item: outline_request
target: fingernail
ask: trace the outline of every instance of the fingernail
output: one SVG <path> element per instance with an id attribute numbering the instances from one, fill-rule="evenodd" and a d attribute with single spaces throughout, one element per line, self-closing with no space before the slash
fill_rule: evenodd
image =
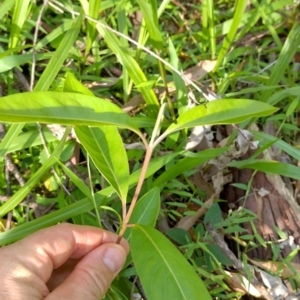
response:
<path id="1" fill-rule="evenodd" d="M 103 259 L 104 264 L 114 273 L 121 269 L 121 268 L 124 264 L 125 260 L 124 251 L 117 246 L 113 247 L 112 248 L 111 246 L 107 248 L 104 254 Z"/>

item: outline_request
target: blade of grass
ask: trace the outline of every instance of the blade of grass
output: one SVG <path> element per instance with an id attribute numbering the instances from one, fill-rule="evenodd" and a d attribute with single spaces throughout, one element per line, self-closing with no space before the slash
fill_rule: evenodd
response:
<path id="1" fill-rule="evenodd" d="M 213 71 L 215 72 L 218 68 L 229 49 L 234 40 L 237 30 L 239 27 L 248 1 L 246 0 L 239 0 L 241 1 L 236 1 L 237 4 L 232 23 L 229 31 L 227 35 L 224 39 L 223 42 L 222 47 L 218 56 L 216 64 Z"/>
<path id="2" fill-rule="evenodd" d="M 22 129 L 24 125 L 22 124 L 12 124 L 9 131 L 8 131 L 3 139 L 0 144 L 0 160 L 2 160 L 2 159 L 7 152 L 8 154 L 9 149 L 11 146 L 16 137 L 18 136 Z"/>
<path id="3" fill-rule="evenodd" d="M 272 70 L 267 86 L 277 85 L 285 73 L 285 71 L 295 54 L 298 50 L 298 46 L 300 45 L 300 25 L 297 23 L 295 23 L 290 32 L 288 36 L 280 53 L 276 64 Z M 260 101 L 264 102 L 268 102 L 269 98 L 274 92 L 271 88 L 270 90 L 266 90 L 261 93 Z"/>
<path id="4" fill-rule="evenodd" d="M 203 51 L 207 51 L 207 47 L 209 46 L 208 36 L 209 38 L 209 32 L 208 27 L 209 29 L 208 22 L 209 18 L 208 13 L 207 0 L 202 0 L 201 13 L 202 28 L 203 44 L 202 49 L 203 47 Z"/>
<path id="5" fill-rule="evenodd" d="M 129 74 L 135 85 L 138 85 L 147 81 L 147 79 L 145 75 L 136 61 L 130 54 L 127 50 L 122 47 L 118 38 L 98 23 L 96 27 L 99 32 L 104 38 L 109 47 L 114 53 L 122 64 L 127 70 Z M 146 87 L 141 86 L 139 89 L 145 101 L 150 108 L 149 112 L 152 116 L 157 114 L 159 104 L 157 100 L 156 96 L 153 90 L 150 90 Z"/>
<path id="6" fill-rule="evenodd" d="M 48 34 L 43 38 L 37 42 L 36 46 L 36 50 L 42 49 L 44 47 L 60 36 L 64 33 L 72 28 L 73 25 L 74 27 L 74 21 L 73 19 L 70 19 L 66 20 L 62 20 L 62 24 L 54 29 Z"/>
<path id="7" fill-rule="evenodd" d="M 29 13 L 28 8 L 32 7 L 29 5 L 30 1 L 31 0 L 16 0 L 16 3 L 14 9 L 11 26 L 10 32 L 9 47 L 10 48 L 14 48 L 16 47 L 19 40 L 19 36 L 23 26 L 28 14 Z"/>
<path id="8" fill-rule="evenodd" d="M 256 170 L 263 172 L 267 172 L 284 176 L 298 180 L 300 180 L 300 168 L 296 166 L 289 164 L 284 163 L 280 163 L 277 161 L 268 161 L 261 159 L 248 159 L 248 160 L 236 162 L 229 162 L 228 166 L 240 168 L 248 168 Z"/>
<path id="9" fill-rule="evenodd" d="M 138 3 L 142 12 L 144 20 L 143 21 L 145 24 L 150 37 L 153 43 L 153 46 L 158 49 L 162 49 L 162 46 L 163 42 L 161 33 L 158 25 L 157 4 L 156 0 L 145 1 L 143 0 L 137 0 Z"/>
<path id="10" fill-rule="evenodd" d="M 120 62 L 123 66 L 127 70 L 129 75 L 135 84 L 138 85 L 142 83 L 147 81 L 147 78 L 134 58 L 132 57 L 127 48 L 122 47 L 122 44 L 118 38 L 113 34 L 105 28 L 98 23 L 97 22 L 96 27 L 98 31 L 105 40 L 108 46 L 117 57 Z M 149 107 L 149 112 L 151 116 L 156 116 L 158 109 L 159 104 L 157 100 L 156 96 L 153 90 L 149 90 L 148 88 L 144 87 L 140 87 L 139 89 L 145 101 Z M 104 20 L 102 23 L 107 26 Z M 85 13 L 88 14 L 88 13 L 85 9 Z"/>
<path id="11" fill-rule="evenodd" d="M 86 56 L 89 52 L 91 48 L 96 35 L 96 25 L 94 22 L 88 21 L 87 26 L 87 32 L 86 45 L 85 54 Z M 90 16 L 95 19 L 98 19 L 99 15 L 101 0 L 90 0 L 89 3 L 89 16 Z"/>
<path id="12" fill-rule="evenodd" d="M 78 18 L 74 21 L 73 26 L 66 32 L 55 53 L 55 54 L 50 61 L 47 66 L 36 85 L 34 91 L 48 90 L 50 86 L 60 70 L 64 62 L 68 56 L 69 52 L 77 38 L 82 24 L 83 18 L 83 13 L 81 13 Z"/>
<path id="13" fill-rule="evenodd" d="M 13 142 L 8 145 L 6 150 L 6 154 L 14 152 L 23 150 L 30 147 L 42 145 L 42 140 L 41 138 L 38 130 L 31 130 L 24 133 L 22 133 L 17 137 L 13 140 Z M 45 129 L 46 130 L 43 130 L 44 137 L 47 143 L 50 142 L 57 141 L 57 138 L 49 131 Z M 13 124 L 21 127 L 24 125 L 22 124 Z M 3 149 L 1 148 L 1 143 L 0 145 L 0 149 Z"/>
<path id="14" fill-rule="evenodd" d="M 210 45 L 211 51 L 211 55 L 212 59 L 215 59 L 216 53 L 216 34 L 215 30 L 214 13 L 214 1 L 212 0 L 206 0 L 206 7 L 207 11 L 206 13 L 208 20 L 208 28 Z"/>
<path id="15" fill-rule="evenodd" d="M 30 179 L 26 182 L 24 186 L 17 191 L 11 198 L 0 207 L 0 217 L 2 217 L 10 211 L 14 209 L 20 202 L 24 200 L 24 199 L 33 188 L 36 184 L 38 184 L 43 176 L 56 161 L 56 157 L 59 157 L 64 147 L 65 142 L 71 130 L 71 127 L 68 127 L 65 132 L 63 137 L 56 148 L 51 155 L 38 171 L 32 175 Z"/>
<path id="16" fill-rule="evenodd" d="M 284 151 L 285 152 L 295 159 L 299 161 L 300 161 L 300 151 L 296 148 L 282 140 L 268 134 L 262 132 L 256 131 L 252 131 L 250 132 L 254 135 L 255 139 L 262 139 L 269 142 L 273 142 L 279 149 Z"/>
<path id="17" fill-rule="evenodd" d="M 281 49 L 282 47 L 282 43 L 278 35 L 276 30 L 273 25 L 274 21 L 273 20 L 272 11 L 270 11 L 269 7 L 270 1 L 263 1 L 262 3 L 258 3 L 258 1 L 257 0 L 253 0 L 253 4 L 261 16 L 262 19 L 266 25 L 272 36 L 278 48 Z"/>
<path id="18" fill-rule="evenodd" d="M 128 30 L 126 13 L 124 5 L 123 5 L 122 9 L 118 10 L 117 16 L 118 26 L 118 30 L 125 35 L 128 36 Z M 129 74 L 126 68 L 124 66 L 122 70 L 123 90 L 123 103 L 126 103 L 131 92 L 130 81 Z M 127 40 L 123 38 L 120 38 L 120 42 L 123 47 L 128 48 L 129 44 Z"/>
<path id="19" fill-rule="evenodd" d="M 15 3 L 16 0 L 6 0 L 1 4 L 0 9 L 0 19 L 2 19 L 7 12 L 12 8 Z"/>
<path id="20" fill-rule="evenodd" d="M 13 69 L 14 68 L 32 61 L 32 54 L 18 54 L 16 55 L 12 55 L 4 57 L 5 58 L 0 59 L 0 73 L 8 71 Z M 53 53 L 41 53 L 36 55 L 36 60 L 41 60 L 48 59 L 52 57 L 53 57 Z"/>

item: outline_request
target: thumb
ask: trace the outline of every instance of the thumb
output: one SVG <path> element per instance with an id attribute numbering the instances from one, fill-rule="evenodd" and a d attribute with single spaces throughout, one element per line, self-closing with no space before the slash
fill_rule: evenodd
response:
<path id="1" fill-rule="evenodd" d="M 127 252 L 121 245 L 108 243 L 109 244 L 104 244 L 94 249 L 81 259 L 76 266 L 71 274 L 66 279 L 63 283 L 50 293 L 46 298 L 46 300 L 58 299 L 73 300 L 85 299 L 94 300 L 102 299 L 107 291 L 111 283 L 121 269 L 125 262 L 127 254 Z"/>

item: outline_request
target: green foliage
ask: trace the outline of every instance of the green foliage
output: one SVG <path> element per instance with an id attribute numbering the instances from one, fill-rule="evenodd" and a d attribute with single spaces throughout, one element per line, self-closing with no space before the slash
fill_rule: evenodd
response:
<path id="1" fill-rule="evenodd" d="M 84 126 L 76 126 L 75 129 L 76 134 L 80 142 L 87 151 L 96 166 L 101 173 L 111 186 L 113 186 L 123 202 L 126 202 L 128 187 L 129 168 L 127 160 L 127 155 L 122 143 L 122 139 L 116 127 L 112 126 L 102 126 L 101 128 Z"/>
<path id="2" fill-rule="evenodd" d="M 294 20 L 290 26 L 284 15 L 285 10 L 297 14 L 297 8 L 292 1 L 242 1 L 219 1 L 205 0 L 180 7 L 168 0 L 159 3 L 155 0 L 120 1 L 100 0 L 61 1 L 52 6 L 48 5 L 40 17 L 42 1 L 4 0 L 0 7 L 0 24 L 3 34 L 0 38 L 0 84 L 7 93 L 0 98 L 0 121 L 6 126 L 6 132 L 0 143 L 0 164 L 3 170 L 0 176 L 0 195 L 4 195 L 9 184 L 4 177 L 5 159 L 9 156 L 25 180 L 25 184 L 21 186 L 14 180 L 11 185 L 12 193 L 7 201 L 0 203 L 0 223 L 11 210 L 16 227 L 0 233 L 0 246 L 14 242 L 42 228 L 65 221 L 113 229 L 129 240 L 132 252 L 125 269 L 111 287 L 105 299 L 130 299 L 133 275 L 138 275 L 148 299 L 236 299 L 241 296 L 227 286 L 224 266 L 232 266 L 232 262 L 204 227 L 208 222 L 235 242 L 239 257 L 246 262 L 246 252 L 260 246 L 267 247 L 268 243 L 259 235 L 255 226 L 256 215 L 242 206 L 236 210 L 223 212 L 221 195 L 214 190 L 210 191 L 207 174 L 226 173 L 230 167 L 277 174 L 299 180 L 300 173 L 294 162 L 300 159 L 298 140 L 299 87 L 295 86 L 299 81 L 298 71 L 291 66 L 299 45 L 300 24 Z M 232 140 L 242 131 L 233 129 L 232 135 L 217 147 L 198 151 L 186 151 L 185 146 L 193 128 L 203 126 L 217 135 L 226 130 L 219 125 L 237 124 L 243 128 L 257 120 L 262 128 L 269 122 L 273 123 L 277 131 L 276 136 L 259 131 L 252 131 L 255 140 L 259 140 L 260 148 L 248 159 L 225 161 L 232 148 Z M 256 158 L 260 153 L 273 145 L 293 158 L 290 164 Z M 51 202 L 52 212 L 39 217 L 21 202 L 31 194 L 38 205 L 44 206 Z M 205 70 L 190 71 L 185 77 L 180 72 L 206 59 L 215 59 L 213 72 L 208 76 Z M 22 92 L 16 86 L 18 70 L 25 76 L 25 80 L 35 82 L 32 91 Z M 62 138 L 54 136 L 47 125 L 59 124 L 67 126 Z M 246 192 L 246 198 L 252 186 L 252 180 L 246 184 L 235 182 L 234 186 Z M 198 72 L 204 72 L 205 87 L 198 82 L 188 81 Z M 278 258 L 280 250 L 276 244 L 271 244 L 274 260 Z M 70 168 L 66 162 L 71 156 L 81 161 Z M 249 36 L 255 38 L 261 34 L 262 38 L 253 46 L 248 44 Z M 39 26 L 38 36 L 33 37 L 39 16 L 45 26 Z M 193 219 L 201 210 L 205 210 L 188 226 L 179 222 Z M 242 227 L 244 223 L 251 224 L 252 235 Z M 128 114 L 122 110 L 124 105 L 133 105 Z M 75 136 L 80 153 L 72 153 L 75 143 Z M 298 253 L 294 252 L 285 259 L 287 263 Z M 196 180 L 192 177 L 197 171 L 202 176 Z M 175 89 L 174 95 L 166 89 Z M 223 165 L 216 163 L 220 157 Z M 214 96 L 215 89 L 221 96 Z M 207 85 L 214 91 L 207 91 Z"/>
<path id="3" fill-rule="evenodd" d="M 198 299 L 201 294 L 201 299 L 208 300 L 211 298 L 204 285 L 188 262 L 184 258 L 179 251 L 175 249 L 171 242 L 159 232 L 151 227 L 136 225 L 132 231 L 132 238 L 131 249 L 137 272 L 145 289 L 147 296 L 150 300 L 158 299 L 162 295 L 167 295 L 173 299 Z M 157 287 L 154 290 L 153 286 Z"/>

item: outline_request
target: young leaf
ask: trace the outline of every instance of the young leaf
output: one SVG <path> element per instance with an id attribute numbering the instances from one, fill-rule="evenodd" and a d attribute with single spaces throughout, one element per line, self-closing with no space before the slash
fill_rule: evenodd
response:
<path id="1" fill-rule="evenodd" d="M 180 300 L 210 300 L 211 298 L 205 286 L 190 264 L 169 240 L 161 233 L 149 226 L 135 225 L 132 230 L 131 248 L 133 260 L 134 261 L 137 273 L 142 283 L 145 292 L 149 300 L 165 299 Z"/>
<path id="2" fill-rule="evenodd" d="M 155 187 L 154 187 L 139 199 L 135 207 L 131 216 L 130 221 L 129 223 L 133 224 L 137 224 L 148 225 L 153 227 L 155 225 L 158 215 L 160 208 L 160 192 L 159 188 Z"/>
<path id="3" fill-rule="evenodd" d="M 112 125 L 123 128 L 127 128 L 135 132 L 140 135 L 139 131 L 130 117 L 115 105 L 105 100 L 90 96 L 73 93 L 47 92 L 32 92 L 30 93 L 14 94 L 1 98 L 0 105 L 0 120 L 4 122 L 13 123 L 32 122 L 51 123 L 55 123 L 67 125 L 87 125 L 91 126 Z M 26 107 L 23 106 L 26 102 Z"/>
<path id="4" fill-rule="evenodd" d="M 81 143 L 87 151 L 98 169 L 105 178 L 114 188 L 123 202 L 126 202 L 128 187 L 129 168 L 127 154 L 123 145 L 122 139 L 116 127 L 112 126 L 93 127 L 81 126 L 76 126 L 75 129 L 76 134 Z"/>
<path id="5" fill-rule="evenodd" d="M 164 134 L 169 134 L 176 131 L 186 128 L 204 125 L 222 124 L 226 124 L 239 123 L 253 117 L 260 117 L 269 115 L 278 110 L 274 107 L 265 103 L 253 100 L 239 99 L 220 99 L 208 103 L 204 105 L 200 105 L 193 108 L 183 113 L 178 119 L 176 124 L 172 124 L 167 130 Z"/>
<path id="6" fill-rule="evenodd" d="M 154 227 L 159 213 L 161 201 L 160 200 L 160 191 L 158 187 L 154 187 L 144 195 L 140 198 L 135 206 L 129 222 L 131 224 L 135 224 L 148 225 Z M 132 228 L 130 227 L 125 230 L 124 238 L 128 240 L 131 235 Z"/>

